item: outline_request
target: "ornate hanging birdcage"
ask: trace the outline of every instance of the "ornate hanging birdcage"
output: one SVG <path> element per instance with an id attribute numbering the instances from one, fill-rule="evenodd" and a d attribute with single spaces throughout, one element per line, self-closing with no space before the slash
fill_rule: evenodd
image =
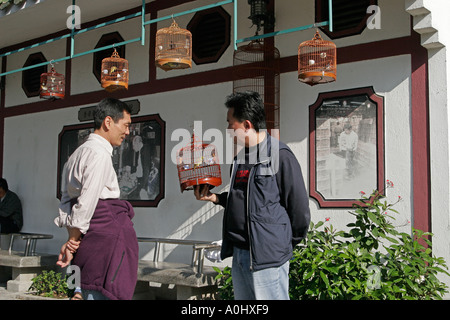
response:
<path id="1" fill-rule="evenodd" d="M 104 58 L 102 61 L 101 72 L 101 83 L 102 87 L 109 92 L 111 92 L 120 89 L 128 89 L 129 74 L 128 61 L 120 57 L 115 48 L 112 56 L 108 58 Z"/>
<path id="2" fill-rule="evenodd" d="M 157 31 L 156 35 L 155 56 L 155 65 L 166 71 L 176 69 L 181 69 L 190 68 L 192 65 L 192 35 L 190 31 L 179 27 L 174 19 L 171 26 L 167 28 L 163 28 Z"/>
<path id="3" fill-rule="evenodd" d="M 304 42 L 299 45 L 298 52 L 298 77 L 299 81 L 306 83 L 312 86 L 318 84 L 332 82 L 336 80 L 336 45 L 330 41 L 322 40 L 318 30 L 317 30 L 313 39 Z"/>
<path id="4" fill-rule="evenodd" d="M 261 40 L 256 40 L 242 46 L 238 47 L 234 53 L 233 62 L 234 67 L 233 92 L 254 91 L 259 93 L 264 102 L 266 117 L 267 130 L 275 129 L 279 129 L 280 87 L 280 51 L 269 42 L 265 42 Z"/>
<path id="5" fill-rule="evenodd" d="M 208 184 L 212 186 L 218 186 L 222 184 L 220 166 L 217 150 L 215 146 L 211 144 L 205 144 L 198 142 L 193 134 L 191 142 L 188 146 L 181 148 L 177 155 L 177 167 L 181 191 L 188 190 L 192 190 L 195 185 Z"/>
<path id="6" fill-rule="evenodd" d="M 65 93 L 65 79 L 64 75 L 56 72 L 54 68 L 53 64 L 52 64 L 50 72 L 42 73 L 40 77 L 40 98 L 47 99 L 64 99 Z"/>

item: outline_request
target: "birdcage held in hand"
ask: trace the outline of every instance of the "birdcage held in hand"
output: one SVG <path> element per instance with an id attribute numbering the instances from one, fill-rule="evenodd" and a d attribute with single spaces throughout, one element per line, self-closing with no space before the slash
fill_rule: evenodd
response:
<path id="1" fill-rule="evenodd" d="M 163 28 L 157 31 L 156 35 L 155 56 L 155 65 L 166 71 L 177 69 L 181 69 L 190 68 L 192 65 L 192 35 L 190 31 L 179 27 L 174 19 L 171 26 L 167 28 Z"/>
<path id="2" fill-rule="evenodd" d="M 50 72 L 42 73 L 40 77 L 40 98 L 47 99 L 63 99 L 65 95 L 65 79 L 64 75 L 56 72 L 52 64 Z"/>
<path id="3" fill-rule="evenodd" d="M 116 49 L 114 51 L 111 57 L 104 58 L 102 61 L 101 70 L 101 85 L 106 91 L 111 92 L 120 89 L 128 89 L 129 76 L 128 61 L 120 57 Z"/>
<path id="4" fill-rule="evenodd" d="M 336 80 L 336 46 L 333 42 L 324 40 L 320 36 L 319 31 L 317 31 L 313 39 L 304 42 L 299 45 L 298 52 L 298 77 L 299 81 L 306 83 L 312 86 L 318 84 L 332 82 Z"/>
<path id="5" fill-rule="evenodd" d="M 202 143 L 198 142 L 193 134 L 191 142 L 188 146 L 181 148 L 177 155 L 177 167 L 181 191 L 182 192 L 186 190 L 192 190 L 195 185 L 208 184 L 212 186 L 218 186 L 222 184 L 219 160 L 215 145 Z"/>

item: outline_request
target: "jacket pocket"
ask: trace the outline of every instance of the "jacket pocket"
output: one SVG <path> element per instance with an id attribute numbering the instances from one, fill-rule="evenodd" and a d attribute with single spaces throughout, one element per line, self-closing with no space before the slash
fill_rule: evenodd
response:
<path id="1" fill-rule="evenodd" d="M 254 260 L 258 265 L 271 264 L 275 264 L 281 261 L 290 254 L 291 249 L 290 240 L 292 236 L 291 232 L 290 225 L 286 223 L 277 223 L 253 220 L 251 221 L 253 250 L 253 256 Z"/>
<path id="2" fill-rule="evenodd" d="M 260 208 L 272 205 L 279 202 L 280 198 L 276 180 L 275 176 L 255 175 L 254 180 L 253 178 L 254 183 L 252 187 L 251 197 L 252 199 L 252 203 L 256 206 L 252 210 L 260 211 Z"/>

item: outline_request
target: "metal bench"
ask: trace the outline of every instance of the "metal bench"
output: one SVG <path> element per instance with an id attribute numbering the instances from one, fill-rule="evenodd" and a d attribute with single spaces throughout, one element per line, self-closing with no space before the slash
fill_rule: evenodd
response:
<path id="1" fill-rule="evenodd" d="M 52 239 L 54 235 L 47 234 L 29 233 L 23 232 L 20 232 L 16 233 L 10 233 L 9 235 L 11 236 L 9 246 L 9 251 L 11 254 L 13 246 L 13 245 L 15 238 L 19 237 L 26 241 L 24 252 L 25 257 L 26 256 L 31 256 L 36 255 L 36 244 L 37 240 L 44 239 Z"/>
<path id="2" fill-rule="evenodd" d="M 191 266 L 196 267 L 197 273 L 202 274 L 203 270 L 205 250 L 220 249 L 222 245 L 213 244 L 209 241 L 190 240 L 182 239 L 156 238 L 138 237 L 138 242 L 151 242 L 155 243 L 155 249 L 153 259 L 154 263 L 155 262 L 159 261 L 160 250 L 161 244 L 167 244 L 188 245 L 192 246 L 192 253 Z"/>
<path id="3" fill-rule="evenodd" d="M 138 242 L 151 242 L 155 243 L 153 261 L 147 260 L 140 260 L 138 270 L 138 281 L 152 283 L 159 283 L 165 285 L 176 285 L 176 300 L 195 299 L 202 295 L 214 294 L 217 290 L 217 284 L 215 279 L 217 272 L 210 266 L 204 266 L 205 250 L 212 249 L 220 249 L 220 245 L 205 241 L 178 239 L 156 238 L 138 237 Z M 159 260 L 161 244 L 166 244 L 185 245 L 192 246 L 192 258 L 190 264 L 160 261 Z"/>

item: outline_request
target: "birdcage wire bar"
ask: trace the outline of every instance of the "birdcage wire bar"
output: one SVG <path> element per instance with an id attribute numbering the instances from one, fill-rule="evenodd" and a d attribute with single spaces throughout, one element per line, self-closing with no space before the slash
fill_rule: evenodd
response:
<path id="1" fill-rule="evenodd" d="M 336 81 L 336 73 L 337 69 L 336 60 L 336 46 L 333 42 L 324 40 L 322 39 L 318 30 L 317 30 L 313 39 L 300 43 L 298 50 L 298 77 L 299 81 L 306 83 L 312 86 L 318 84 Z"/>
<path id="2" fill-rule="evenodd" d="M 56 72 L 52 65 L 50 72 L 42 73 L 40 77 L 40 98 L 47 99 L 64 99 L 65 95 L 65 79 L 64 75 Z"/>
<path id="3" fill-rule="evenodd" d="M 216 147 L 212 144 L 208 144 L 202 143 L 196 139 L 195 135 L 192 135 L 191 143 L 187 146 L 180 149 L 177 155 L 177 168 L 181 192 L 188 190 L 192 190 L 195 185 L 208 184 L 212 186 L 218 186 L 222 184 L 221 175 L 220 164 Z"/>
<path id="4" fill-rule="evenodd" d="M 255 91 L 259 93 L 263 100 L 266 114 L 266 124 L 268 130 L 275 129 L 279 129 L 280 125 L 280 53 L 278 49 L 272 45 L 267 44 L 261 40 L 255 40 L 245 45 L 239 46 L 234 54 L 233 61 L 234 69 L 233 88 L 233 92 Z"/>
<path id="5" fill-rule="evenodd" d="M 104 58 L 102 61 L 101 72 L 101 85 L 106 91 L 111 92 L 121 89 L 128 89 L 129 75 L 129 66 L 127 60 L 120 57 L 116 49 L 114 47 L 114 51 L 111 57 Z"/>
<path id="6" fill-rule="evenodd" d="M 184 69 L 192 67 L 192 35 L 190 31 L 179 27 L 174 19 L 170 27 L 159 29 L 156 34 L 155 57 L 155 65 L 166 71 L 177 69 Z"/>

